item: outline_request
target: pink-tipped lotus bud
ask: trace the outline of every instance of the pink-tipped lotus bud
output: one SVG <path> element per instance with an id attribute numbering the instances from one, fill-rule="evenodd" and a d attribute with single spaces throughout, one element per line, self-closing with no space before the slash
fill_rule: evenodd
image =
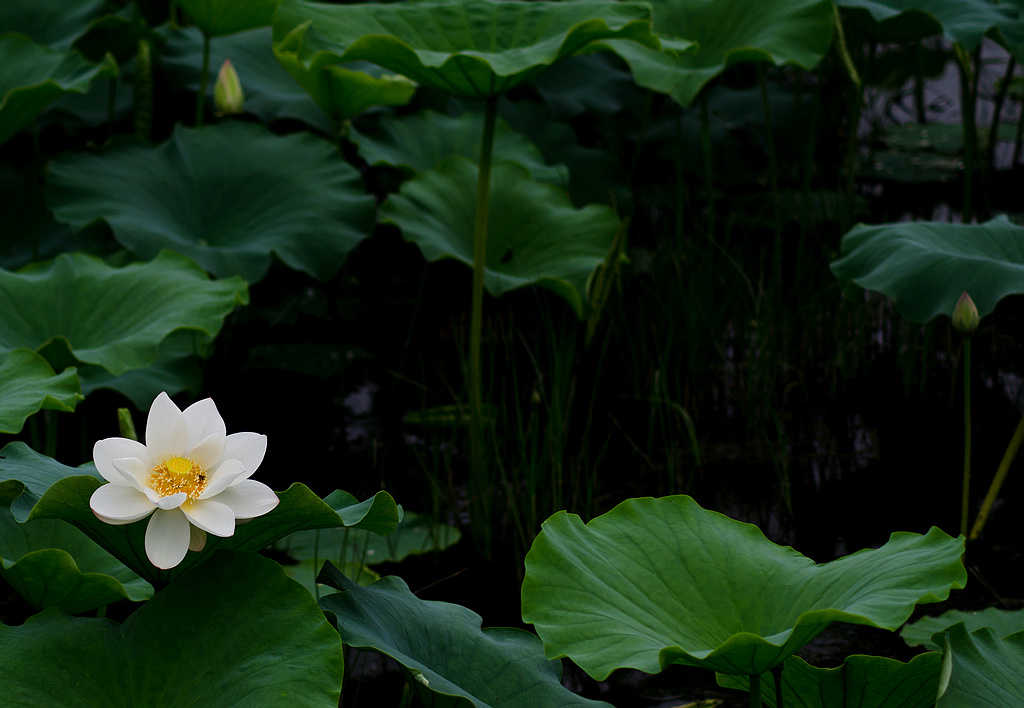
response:
<path id="1" fill-rule="evenodd" d="M 973 301 L 965 290 L 958 300 L 952 315 L 952 325 L 959 331 L 965 334 L 971 334 L 977 329 L 980 319 L 978 311 Z"/>
<path id="2" fill-rule="evenodd" d="M 225 59 L 221 67 L 214 88 L 214 98 L 215 112 L 217 116 L 242 112 L 244 101 L 244 93 L 237 73 L 229 59 Z"/>

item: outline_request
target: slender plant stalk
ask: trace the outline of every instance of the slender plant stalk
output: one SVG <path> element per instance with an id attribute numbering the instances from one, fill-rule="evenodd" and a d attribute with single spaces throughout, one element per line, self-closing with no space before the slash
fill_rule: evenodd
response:
<path id="1" fill-rule="evenodd" d="M 962 218 L 964 223 L 971 223 L 974 217 L 973 202 L 973 178 L 976 160 L 976 131 L 975 120 L 978 65 L 972 66 L 971 58 L 962 44 L 956 42 L 954 46 L 957 55 L 961 86 L 961 101 L 963 117 L 964 166 Z"/>
<path id="2" fill-rule="evenodd" d="M 205 97 L 207 89 L 210 54 L 210 38 L 204 31 L 203 36 L 203 45 L 202 64 L 200 77 L 199 90 L 197 97 L 195 120 L 195 127 L 201 126 L 203 122 Z"/>
<path id="3" fill-rule="evenodd" d="M 781 278 L 782 238 L 780 218 L 778 176 L 778 164 L 777 153 L 773 130 L 771 111 L 764 69 L 764 65 L 759 63 L 757 67 L 762 100 L 766 132 L 766 136 L 768 143 L 770 166 L 770 175 L 773 205 L 773 216 L 775 236 L 773 259 L 773 276 Z"/>
<path id="4" fill-rule="evenodd" d="M 924 124 L 927 118 L 924 97 L 924 84 L 923 67 L 925 50 L 922 42 L 919 40 L 915 43 L 914 64 L 914 100 L 916 119 L 918 123 Z"/>
<path id="5" fill-rule="evenodd" d="M 470 444 L 470 466 L 471 496 L 475 500 L 480 523 L 476 528 L 489 528 L 489 496 L 485 490 L 486 472 L 486 459 L 482 394 L 481 352 L 483 302 L 489 208 L 489 194 L 491 163 L 498 99 L 496 95 L 487 98 L 481 143 L 475 212 L 472 293 L 469 352 Z M 489 556 L 489 534 L 485 542 Z"/>
<path id="6" fill-rule="evenodd" d="M 700 114 L 701 138 L 705 184 L 705 194 L 707 215 L 706 222 L 708 239 L 713 239 L 715 230 L 715 210 L 714 197 L 712 147 L 710 133 L 710 123 L 707 99 L 707 91 L 702 91 L 700 95 Z"/>
<path id="7" fill-rule="evenodd" d="M 970 531 L 969 540 L 973 540 L 979 537 L 982 531 L 1007 474 L 1024 438 L 1024 417 L 1022 417 L 1006 450 L 984 500 L 978 515 Z"/>
<path id="8" fill-rule="evenodd" d="M 1024 108 L 1022 108 L 1019 115 L 1016 130 L 1014 149 L 1011 164 L 1011 168 L 1015 168 L 1019 162 L 1022 149 L 1022 145 L 1024 145 Z"/>
<path id="9" fill-rule="evenodd" d="M 854 96 L 851 103 L 846 150 L 846 168 L 847 172 L 841 220 L 841 230 L 845 233 L 848 229 L 852 220 L 853 198 L 856 170 L 857 140 L 863 101 L 863 85 L 848 49 L 838 6 L 833 5 L 834 15 L 834 25 L 836 36 L 836 48 L 841 61 L 854 88 Z"/>
<path id="10" fill-rule="evenodd" d="M 962 494 L 960 533 L 966 537 L 969 506 L 971 447 L 971 405 L 970 401 L 971 395 L 970 383 L 971 357 L 971 337 L 967 335 L 964 339 L 964 465 Z"/>
<path id="11" fill-rule="evenodd" d="M 995 151 L 998 140 L 1001 122 L 1002 110 L 1016 66 L 1016 58 L 1011 56 L 1008 62 L 1007 67 L 994 99 L 993 114 L 986 149 L 986 162 L 990 174 L 995 172 Z"/>
<path id="12" fill-rule="evenodd" d="M 772 668 L 772 673 L 774 678 L 776 698 L 776 708 L 784 708 L 782 681 L 782 674 L 784 666 L 782 663 Z"/>
<path id="13" fill-rule="evenodd" d="M 761 683 L 761 678 L 759 674 L 750 675 L 749 682 L 749 688 L 750 704 L 751 708 L 761 708 L 762 705 L 760 683 Z"/>

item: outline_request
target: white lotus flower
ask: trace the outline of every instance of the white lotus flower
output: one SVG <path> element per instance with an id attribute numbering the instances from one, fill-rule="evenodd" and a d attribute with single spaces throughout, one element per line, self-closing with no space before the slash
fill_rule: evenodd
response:
<path id="1" fill-rule="evenodd" d="M 249 432 L 226 435 L 226 426 L 212 399 L 201 400 L 182 411 L 162 392 L 152 403 L 146 427 L 146 445 L 130 439 L 116 437 L 99 440 L 94 447 L 94 462 L 99 473 L 109 482 L 95 490 L 90 501 L 91 509 L 100 520 L 110 524 L 128 524 L 152 515 L 146 530 L 145 543 L 148 558 L 157 568 L 168 569 L 180 563 L 189 549 L 199 551 L 205 546 L 207 533 L 226 538 L 234 533 L 236 519 L 250 519 L 268 513 L 280 500 L 266 484 L 248 479 L 261 463 L 266 451 L 266 436 Z"/>

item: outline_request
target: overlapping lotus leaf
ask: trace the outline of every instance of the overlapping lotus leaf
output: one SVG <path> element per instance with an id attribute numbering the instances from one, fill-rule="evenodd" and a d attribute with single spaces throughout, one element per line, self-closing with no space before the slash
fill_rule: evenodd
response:
<path id="1" fill-rule="evenodd" d="M 239 32 L 269 25 L 279 0 L 175 0 L 176 4 L 185 11 L 188 17 L 202 32 L 211 37 L 229 35 Z"/>
<path id="2" fill-rule="evenodd" d="M 481 628 L 481 618 L 465 607 L 443 602 L 419 600 L 398 576 L 387 576 L 367 587 L 356 585 L 328 563 L 318 580 L 340 590 L 320 600 L 321 608 L 335 615 L 339 634 L 345 645 L 372 648 L 393 658 L 406 669 L 410 687 L 425 705 L 444 705 L 453 708 L 534 708 L 609 707 L 605 703 L 582 698 L 562 686 L 560 680 L 561 664 L 545 659 L 540 641 L 532 634 L 513 628 Z"/>
<path id="3" fill-rule="evenodd" d="M 609 250 L 619 225 L 618 217 L 607 207 L 592 205 L 577 210 L 564 192 L 552 186 L 535 182 L 523 166 L 501 161 L 492 165 L 487 250 L 484 285 L 495 297 L 513 289 L 536 284 L 554 291 L 571 305 L 579 317 L 584 317 L 587 279 Z M 478 166 L 463 157 L 453 156 L 442 161 L 436 170 L 424 171 L 405 183 L 398 194 L 391 196 L 380 209 L 382 218 L 398 225 L 406 239 L 417 244 L 428 261 L 453 258 L 470 265 L 473 261 L 473 234 Z"/>
<path id="4" fill-rule="evenodd" d="M 403 117 L 386 116 L 381 118 L 378 129 L 375 133 L 365 134 L 353 129 L 347 137 L 358 146 L 362 156 L 371 164 L 386 164 L 402 168 L 412 173 L 435 168 L 443 159 L 452 155 L 460 155 L 474 162 L 479 159 L 481 134 L 483 130 L 483 114 L 468 112 L 456 117 L 443 115 L 433 111 L 425 111 L 415 115 Z M 514 131 L 500 117 L 495 124 L 493 160 L 517 162 L 527 168 L 534 179 L 565 188 L 569 182 L 566 167 L 547 165 L 539 149 L 524 136 Z"/>
<path id="5" fill-rule="evenodd" d="M 109 54 L 99 65 L 90 63 L 74 50 L 63 53 L 38 44 L 20 33 L 0 34 L 0 91 L 0 145 L 28 125 L 57 98 L 68 93 L 86 93 L 94 79 L 117 75 L 117 66 Z"/>
<path id="6" fill-rule="evenodd" d="M 16 349 L 5 354 L 0 354 L 0 433 L 20 433 L 26 419 L 42 409 L 62 411 L 73 411 L 77 402 L 83 398 L 78 377 L 75 368 L 66 369 L 57 375 L 46 359 L 35 352 L 27 349 Z"/>
<path id="7" fill-rule="evenodd" d="M 60 342 L 77 361 L 98 365 L 115 374 L 145 367 L 156 359 L 161 342 L 175 330 L 187 329 L 212 337 L 218 333 L 226 316 L 238 305 L 248 303 L 247 285 L 239 277 L 213 281 L 188 258 L 165 251 L 148 263 L 134 263 L 116 269 L 98 258 L 79 253 L 63 254 L 50 263 L 29 266 L 16 273 L 0 270 L 0 355 L 21 348 L 39 350 Z"/>
<path id="8" fill-rule="evenodd" d="M 257 116 L 266 125 L 285 118 L 299 120 L 328 134 L 331 129 L 330 120 L 307 93 L 278 62 L 272 49 L 271 30 L 268 26 L 211 39 L 210 48 L 208 86 L 213 86 L 224 60 L 229 58 L 237 72 L 245 95 L 244 112 Z M 194 92 L 198 92 L 202 61 L 203 39 L 199 29 L 193 27 L 176 30 L 168 36 L 161 58 L 163 67 L 175 83 Z"/>
<path id="9" fill-rule="evenodd" d="M 81 467 L 69 467 L 58 462 L 52 458 L 36 452 L 20 441 L 8 443 L 0 452 L 0 505 L 9 506 L 10 511 L 19 522 L 26 521 L 32 508 L 49 487 L 59 480 L 72 476 L 89 475 L 102 482 L 102 479 L 91 462 Z"/>
<path id="10" fill-rule="evenodd" d="M 124 599 L 139 601 L 152 597 L 153 587 L 130 570 L 73 526 L 59 520 L 37 520 L 20 524 L 8 509 L 0 509 L 0 576 L 35 608 L 57 607 L 69 614 L 78 614 Z"/>
<path id="11" fill-rule="evenodd" d="M 73 705 L 85 708 L 133 708 L 139 706 L 200 706 L 211 708 L 248 705 L 307 708 L 327 708 L 338 705 L 344 665 L 342 644 L 308 592 L 288 578 L 277 563 L 252 553 L 219 552 L 216 559 L 164 589 L 121 624 L 107 619 L 69 617 L 51 608 L 14 627 L 0 626 L 0 693 L 8 705 Z"/>
<path id="12" fill-rule="evenodd" d="M 755 527 L 703 509 L 689 496 L 631 499 L 585 525 L 576 515 L 559 512 L 547 520 L 527 555 L 522 597 L 523 621 L 534 624 L 549 658 L 568 657 L 599 681 L 618 668 L 634 668 L 654 674 L 671 664 L 692 665 L 734 675 L 759 675 L 778 665 L 836 620 L 894 630 L 907 620 L 917 604 L 940 601 L 967 582 L 962 560 L 963 538 L 953 539 L 935 527 L 925 535 L 895 532 L 884 546 L 818 565 L 795 550 L 772 543 Z"/>
<path id="13" fill-rule="evenodd" d="M 922 645 L 931 650 L 941 650 L 940 646 L 932 640 L 932 636 L 947 629 L 958 622 L 963 622 L 968 632 L 984 627 L 989 627 L 995 630 L 997 636 L 1004 637 L 1024 630 L 1024 610 L 1004 610 L 993 606 L 979 611 L 950 610 L 939 616 L 926 616 L 904 626 L 899 634 L 910 647 Z"/>
<path id="14" fill-rule="evenodd" d="M 347 121 L 372 106 L 397 106 L 409 103 L 417 88 L 417 84 L 408 78 L 393 74 L 367 61 L 352 61 L 339 64 L 335 55 L 327 52 L 317 53 L 308 64 L 301 59 L 303 45 L 311 26 L 307 23 L 297 27 L 281 41 L 273 43 L 273 53 L 277 61 L 332 121 Z"/>
<path id="15" fill-rule="evenodd" d="M 689 106 L 706 84 L 730 66 L 747 63 L 791 64 L 807 69 L 814 68 L 832 45 L 833 7 L 830 0 L 654 0 L 652 4 L 655 32 L 674 39 L 663 43 L 672 51 L 657 53 L 645 48 L 618 41 L 607 43 L 626 60 L 639 84 L 668 95 L 683 106 Z"/>
<path id="16" fill-rule="evenodd" d="M 941 646 L 944 653 L 942 671 L 935 708 L 957 708 L 963 706 L 996 706 L 1009 708 L 1024 705 L 1024 630 L 1002 638 L 989 626 L 969 632 L 964 622 L 958 622 L 931 640 Z"/>
<path id="17" fill-rule="evenodd" d="M 918 655 L 906 663 L 880 656 L 854 655 L 848 657 L 842 666 L 834 668 L 821 668 L 812 666 L 798 656 L 787 657 L 782 675 L 784 705 L 807 708 L 928 708 L 934 705 L 942 657 L 937 651 Z M 777 704 L 774 680 L 766 676 L 761 682 L 761 702 L 770 708 L 776 708 Z M 749 681 L 744 677 L 719 674 L 718 685 L 749 691 Z"/>
<path id="18" fill-rule="evenodd" d="M 5 0 L 0 5 L 0 33 L 15 32 L 30 37 L 33 41 L 59 51 L 64 51 L 70 48 L 77 39 L 86 32 L 94 21 L 107 14 L 107 3 L 103 0 Z"/>
<path id="19" fill-rule="evenodd" d="M 109 223 L 118 241 L 143 258 L 152 258 L 162 247 L 186 255 L 220 278 L 238 274 L 251 283 L 265 276 L 274 253 L 290 267 L 327 280 L 341 267 L 349 251 L 372 232 L 375 200 L 364 191 L 360 175 L 330 143 L 307 134 L 277 135 L 258 125 L 229 121 L 196 129 L 179 126 L 168 141 L 156 146 L 125 139 L 98 153 L 81 152 L 62 155 L 50 163 L 46 197 L 57 219 L 79 228 L 101 218 Z"/>
<path id="20" fill-rule="evenodd" d="M 979 45 L 984 36 L 996 27 L 1004 27 L 1012 31 L 1019 22 L 1018 14 L 1011 5 L 994 3 L 987 0 L 836 0 L 836 5 L 843 9 L 847 17 L 875 40 L 885 42 L 908 42 L 935 35 L 941 35 L 952 42 L 959 42 L 970 51 Z"/>
<path id="21" fill-rule="evenodd" d="M 858 225 L 844 236 L 841 243 L 841 257 L 829 266 L 840 281 L 849 281 L 864 289 L 880 292 L 891 299 L 901 315 L 916 323 L 926 322 L 938 315 L 951 315 L 960 296 L 965 290 L 974 302 L 981 317 L 991 313 L 1000 299 L 1012 294 L 1024 293 L 1024 228 L 1013 224 L 1004 215 L 982 224 L 958 224 L 931 222 L 900 222 L 874 226 Z"/>
<path id="22" fill-rule="evenodd" d="M 629 39 L 657 49 L 660 43 L 650 32 L 648 5 L 637 3 L 595 2 L 580 3 L 538 2 L 497 2 L 490 0 L 341 5 L 300 0 L 282 0 L 273 21 L 275 45 L 295 55 L 298 62 L 308 67 L 358 60 L 367 61 L 431 87 L 462 97 L 484 97 L 497 95 L 533 77 L 561 59 L 587 50 L 592 41 L 614 38 Z M 302 36 L 289 36 L 298 30 Z"/>
<path id="23" fill-rule="evenodd" d="M 217 549 L 244 550 L 259 550 L 298 530 L 347 526 L 378 531 L 394 530 L 401 518 L 401 509 L 386 492 L 381 492 L 362 502 L 355 502 L 354 497 L 345 493 L 321 500 L 303 484 L 293 484 L 287 491 L 277 493 L 281 501 L 271 512 L 236 526 L 234 535 L 224 538 L 209 535 L 205 549 L 200 552 L 189 552 L 180 564 L 168 570 L 158 569 L 148 560 L 145 549 L 145 535 L 149 517 L 128 525 L 111 525 L 99 520 L 90 509 L 90 496 L 102 483 L 93 477 L 77 476 L 61 479 L 50 486 L 33 508 L 28 519 L 62 519 L 73 524 L 115 557 L 141 576 L 157 586 L 163 586 L 204 561 Z"/>

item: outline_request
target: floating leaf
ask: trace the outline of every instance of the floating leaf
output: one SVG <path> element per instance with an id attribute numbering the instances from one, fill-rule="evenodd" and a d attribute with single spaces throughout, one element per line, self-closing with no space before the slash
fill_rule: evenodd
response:
<path id="1" fill-rule="evenodd" d="M 707 83 L 731 66 L 748 63 L 769 63 L 779 66 L 792 64 L 807 69 L 814 68 L 832 45 L 833 7 L 830 0 L 759 0 L 755 3 L 745 0 L 653 0 L 654 30 L 659 34 L 688 42 L 682 45 L 666 43 L 674 51 L 657 53 L 649 49 L 617 40 L 607 44 L 626 60 L 638 84 L 669 95 L 682 106 L 689 106 Z"/>
<path id="2" fill-rule="evenodd" d="M 784 705 L 812 708 L 928 708 L 934 704 L 942 658 L 939 652 L 929 652 L 915 656 L 908 664 L 880 656 L 853 655 L 847 658 L 842 666 L 830 669 L 813 667 L 797 656 L 787 657 L 782 675 Z M 771 708 L 777 706 L 774 681 L 765 676 L 761 683 L 762 702 Z M 747 678 L 719 674 L 718 685 L 730 688 L 749 690 Z"/>
<path id="3" fill-rule="evenodd" d="M 100 65 L 89 63 L 76 51 L 61 53 L 40 45 L 19 33 L 0 34 L 0 66 L 4 67 L 0 75 L 0 145 L 28 125 L 51 103 L 66 93 L 85 93 L 94 79 L 117 75 L 117 65 L 109 54 Z"/>
<path id="4" fill-rule="evenodd" d="M 213 86 L 224 59 L 230 59 L 239 75 L 245 94 L 244 111 L 256 116 L 266 124 L 285 119 L 299 120 L 325 133 L 330 133 L 331 122 L 309 95 L 278 62 L 272 49 L 271 28 L 261 27 L 210 41 L 208 86 Z M 198 93 L 203 41 L 200 31 L 194 27 L 177 30 L 168 37 L 161 59 L 165 69 L 176 83 Z"/>
<path id="5" fill-rule="evenodd" d="M 133 263 L 117 269 L 97 258 L 80 253 L 64 254 L 49 263 L 29 266 L 14 274 L 0 269 L 0 355 L 18 348 L 39 349 L 56 342 L 66 347 L 77 361 L 99 365 L 115 375 L 147 366 L 156 359 L 160 343 L 171 333 L 180 329 L 196 331 L 211 337 L 218 333 L 225 317 L 238 305 L 248 303 L 247 286 L 239 277 L 213 281 L 188 258 L 165 251 L 148 263 Z"/>
<path id="6" fill-rule="evenodd" d="M 275 47 L 293 53 L 296 61 L 309 68 L 356 60 L 368 61 L 403 75 L 419 83 L 462 97 L 483 97 L 497 95 L 537 75 L 555 62 L 586 50 L 592 41 L 616 37 L 637 41 L 658 49 L 659 41 L 650 34 L 648 6 L 637 3 L 594 2 L 581 3 L 535 2 L 526 3 L 477 0 L 456 3 L 419 2 L 413 3 L 340 5 L 299 0 L 282 0 L 273 22 Z M 303 34 L 298 39 L 291 33 L 297 30 Z"/>
<path id="7" fill-rule="evenodd" d="M 0 694 L 9 705 L 73 705 L 88 708 L 116 708 L 190 706 L 221 708 L 245 705 L 330 708 L 338 705 L 343 671 L 343 646 L 311 596 L 300 586 L 289 579 L 277 563 L 250 553 L 220 552 L 214 561 L 181 578 L 132 614 L 122 626 L 108 619 L 70 618 L 50 609 L 15 627 L 0 626 Z"/>
<path id="8" fill-rule="evenodd" d="M 966 291 L 974 301 L 981 317 L 991 313 L 1000 299 L 1011 294 L 1024 293 L 1024 228 L 1011 223 L 1004 215 L 982 224 L 954 224 L 931 222 L 903 222 L 872 226 L 858 225 L 844 236 L 841 243 L 842 257 L 831 264 L 832 272 L 842 281 L 851 281 L 862 288 L 879 292 L 892 299 L 900 314 L 913 322 L 924 323 L 939 315 L 950 315 L 961 294 Z"/>
<path id="9" fill-rule="evenodd" d="M 70 615 L 86 612 L 122 599 L 137 601 L 148 599 L 153 593 L 152 586 L 131 571 L 70 524 L 56 520 L 36 520 L 20 524 L 8 510 L 0 508 L 0 575 L 27 601 L 36 608 L 57 607 Z"/>
<path id="10" fill-rule="evenodd" d="M 596 266 L 602 262 L 619 226 L 618 219 L 611 209 L 593 204 L 577 211 L 563 191 L 533 181 L 523 166 L 505 162 L 492 165 L 485 286 L 495 296 L 526 285 L 537 284 L 552 290 L 569 302 L 579 317 L 583 318 L 586 281 Z M 428 261 L 451 257 L 471 265 L 473 261 L 473 230 L 478 166 L 464 158 L 456 156 L 443 160 L 436 170 L 422 172 L 404 184 L 397 195 L 392 195 L 381 208 L 381 216 L 401 228 L 406 239 L 417 244 Z"/>
<path id="11" fill-rule="evenodd" d="M 935 708 L 951 708 L 963 706 L 1003 706 L 1007 708 L 1024 705 L 1024 630 L 1001 639 L 991 627 L 983 627 L 970 633 L 963 622 L 953 625 L 932 639 L 942 647 L 944 653 L 942 671 Z"/>
<path id="12" fill-rule="evenodd" d="M 163 247 L 185 255 L 219 277 L 238 274 L 252 283 L 265 276 L 274 252 L 289 266 L 325 280 L 341 267 L 349 251 L 373 230 L 374 199 L 364 191 L 360 175 L 331 144 L 307 134 L 278 136 L 258 125 L 229 121 L 197 129 L 178 127 L 167 143 L 152 145 L 123 139 L 97 155 L 84 152 L 62 155 L 50 163 L 47 197 L 57 219 L 79 228 L 101 218 L 109 223 L 118 241 L 143 258 L 150 258 Z"/>
<path id="13" fill-rule="evenodd" d="M 513 628 L 481 628 L 481 618 L 467 608 L 449 603 L 421 600 L 411 593 L 405 582 L 396 576 L 387 576 L 366 588 L 356 585 L 328 563 L 319 580 L 341 591 L 321 599 L 321 608 L 334 614 L 343 643 L 350 646 L 372 648 L 394 658 L 407 670 L 413 692 L 428 706 L 440 699 L 454 708 L 517 708 L 561 708 L 609 705 L 574 695 L 560 684 L 561 664 L 545 659 L 540 641 L 532 634 Z"/>
<path id="14" fill-rule="evenodd" d="M 187 13 L 189 19 L 207 35 L 211 37 L 221 36 L 270 25 L 274 12 L 279 0 L 175 0 L 173 1 Z"/>
<path id="15" fill-rule="evenodd" d="M 394 532 L 384 536 L 352 528 L 334 528 L 296 532 L 280 540 L 275 547 L 297 560 L 316 559 L 329 559 L 338 567 L 353 562 L 368 565 L 387 562 L 397 562 L 411 555 L 443 550 L 459 541 L 461 534 L 457 528 L 441 524 L 427 515 L 406 512 Z"/>
<path id="16" fill-rule="evenodd" d="M 911 614 L 916 604 L 944 600 L 952 587 L 963 587 L 967 578 L 961 559 L 964 543 L 933 527 L 926 535 L 894 533 L 886 545 L 819 565 L 790 548 L 770 543 L 758 528 L 703 509 L 687 495 L 656 499 L 630 499 L 585 526 L 578 516 L 559 512 L 547 520 L 526 557 L 526 575 L 522 592 L 524 621 L 534 624 L 550 658 L 567 656 L 598 681 L 624 666 L 655 674 L 670 664 L 692 665 L 736 675 L 759 675 L 778 665 L 836 620 L 896 630 Z"/>
<path id="17" fill-rule="evenodd" d="M 979 611 L 950 610 L 937 617 L 933 616 L 925 616 L 915 622 L 906 625 L 900 630 L 900 635 L 909 646 L 923 645 L 928 649 L 941 650 L 940 646 L 932 640 L 932 636 L 959 622 L 963 622 L 968 632 L 984 627 L 994 628 L 998 637 L 1005 637 L 1017 632 L 1024 631 L 1024 610 L 1010 611 L 992 607 Z"/>
<path id="18" fill-rule="evenodd" d="M 49 457 L 36 452 L 19 440 L 8 444 L 0 451 L 0 503 L 5 504 L 10 503 L 10 511 L 19 522 L 25 522 L 33 507 L 46 490 L 56 482 L 67 477 L 85 475 L 90 475 L 99 481 L 103 481 L 91 462 L 77 468 L 64 465 Z"/>
<path id="19" fill-rule="evenodd" d="M 278 494 L 281 502 L 271 512 L 237 525 L 233 536 L 225 538 L 208 535 L 205 550 L 188 554 L 179 565 L 168 570 L 158 569 L 149 562 L 145 549 L 145 535 L 149 517 L 128 525 L 111 525 L 98 520 L 89 507 L 90 496 L 101 483 L 92 477 L 78 476 L 62 479 L 49 488 L 33 509 L 29 519 L 54 518 L 69 521 L 135 572 L 155 585 L 162 586 L 210 557 L 211 553 L 218 548 L 237 550 L 259 550 L 298 530 L 344 526 L 362 528 L 394 530 L 400 519 L 401 510 L 387 492 L 380 492 L 366 501 L 336 506 L 343 501 L 337 496 L 322 500 L 301 484 L 294 484 L 286 491 Z M 345 500 L 354 498 L 342 492 Z"/>
<path id="20" fill-rule="evenodd" d="M 347 136 L 357 145 L 363 157 L 372 165 L 384 164 L 404 168 L 410 173 L 433 169 L 446 157 L 459 155 L 475 162 L 479 159 L 481 134 L 483 130 L 483 115 L 479 113 L 465 113 L 457 117 L 450 117 L 431 111 L 425 111 L 412 116 L 399 117 L 382 116 L 377 132 L 367 135 L 352 129 Z M 534 179 L 564 188 L 568 185 L 568 174 L 564 166 L 553 166 L 546 164 L 540 150 L 522 135 L 513 131 L 503 120 L 498 119 L 495 126 L 493 160 L 515 162 L 527 168 Z"/>
<path id="21" fill-rule="evenodd" d="M 48 362 L 36 352 L 26 349 L 16 349 L 6 354 L 0 354 L 0 433 L 20 433 L 26 419 L 41 409 L 64 411 L 73 411 L 77 402 L 83 398 L 78 377 L 74 368 L 65 369 L 61 374 L 56 374 Z"/>

